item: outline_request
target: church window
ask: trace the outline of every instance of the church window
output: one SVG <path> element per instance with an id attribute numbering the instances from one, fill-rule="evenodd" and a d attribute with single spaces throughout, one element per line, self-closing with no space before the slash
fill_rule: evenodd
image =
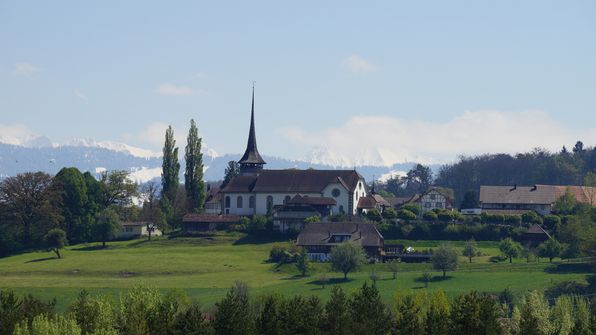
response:
<path id="1" fill-rule="evenodd" d="M 225 201 L 225 207 L 227 208 L 231 207 L 230 206 L 231 201 L 230 196 L 226 196 Z"/>
<path id="2" fill-rule="evenodd" d="M 237 199 L 237 208 L 243 208 L 243 200 L 242 196 L 238 196 Z"/>
<path id="3" fill-rule="evenodd" d="M 249 199 L 249 208 L 254 209 L 255 207 L 255 196 L 250 196 Z"/>
<path id="4" fill-rule="evenodd" d="M 341 205 L 339 207 L 339 212 L 342 214 L 344 214 L 344 207 L 345 206 Z"/>
<path id="5" fill-rule="evenodd" d="M 339 189 L 338 188 L 334 188 L 332 191 L 332 196 L 337 198 L 338 197 L 339 197 L 341 193 Z"/>

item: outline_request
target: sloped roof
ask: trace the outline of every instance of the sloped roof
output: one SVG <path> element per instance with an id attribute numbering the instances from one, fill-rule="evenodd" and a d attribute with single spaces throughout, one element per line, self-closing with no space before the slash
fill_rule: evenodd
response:
<path id="1" fill-rule="evenodd" d="M 383 237 L 373 224 L 366 223 L 344 222 L 336 222 L 334 223 L 307 223 L 298 236 L 296 244 L 299 246 L 333 246 L 338 244 L 331 241 L 331 237 L 335 235 L 351 235 L 350 241 L 364 247 L 381 247 L 383 244 Z"/>
<path id="2" fill-rule="evenodd" d="M 540 235 L 544 235 L 548 236 L 549 239 L 551 235 L 538 224 L 534 224 L 524 233 L 526 234 L 530 234 L 534 235 L 535 234 Z"/>
<path id="3" fill-rule="evenodd" d="M 360 197 L 358 201 L 357 208 L 358 209 L 371 209 L 376 207 L 377 203 L 377 201 L 371 196 L 367 196 L 363 197 Z"/>
<path id="4" fill-rule="evenodd" d="M 565 194 L 566 190 L 569 189 L 578 202 L 589 202 L 588 191 L 593 188 L 578 186 L 541 185 L 540 185 L 533 186 L 481 186 L 480 191 L 480 203 L 503 204 L 552 204 L 560 197 Z"/>
<path id="5" fill-rule="evenodd" d="M 232 223 L 240 221 L 240 216 L 236 215 L 229 215 L 207 214 L 197 214 L 193 213 L 184 215 L 182 222 L 186 222 L 207 223 Z"/>
<path id="6" fill-rule="evenodd" d="M 385 197 L 384 199 L 392 206 L 394 207 L 402 205 L 409 202 L 413 197 Z"/>
<path id="7" fill-rule="evenodd" d="M 287 202 L 287 204 L 295 204 L 316 205 L 336 205 L 336 200 L 332 198 L 326 197 L 314 197 L 304 196 L 304 197 L 298 194 L 299 195 L 295 195 L 292 199 Z"/>
<path id="8" fill-rule="evenodd" d="M 388 207 L 392 205 L 385 199 L 385 198 L 378 194 L 372 194 L 371 196 L 374 198 L 377 203 L 383 206 L 384 206 Z"/>
<path id="9" fill-rule="evenodd" d="M 254 116 L 254 86 L 253 88 L 252 96 L 251 119 L 249 133 L 246 150 L 243 156 L 238 162 L 240 164 L 266 164 L 266 163 L 261 156 L 258 151 L 257 147 L 255 127 Z"/>
<path id="10" fill-rule="evenodd" d="M 261 170 L 258 175 L 246 176 L 238 176 L 232 179 L 221 192 L 225 193 L 238 192 L 247 193 L 252 192 L 267 193 L 319 193 L 330 184 L 337 183 L 344 185 L 351 193 L 356 189 L 359 180 L 364 178 L 354 170 L 308 170 L 288 169 L 286 170 Z"/>

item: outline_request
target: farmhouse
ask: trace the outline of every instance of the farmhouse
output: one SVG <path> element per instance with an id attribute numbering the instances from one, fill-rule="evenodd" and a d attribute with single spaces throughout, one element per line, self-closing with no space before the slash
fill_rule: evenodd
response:
<path id="1" fill-rule="evenodd" d="M 423 213 L 435 209 L 446 209 L 450 210 L 453 209 L 453 198 L 446 189 L 434 187 L 432 187 L 425 192 L 411 199 L 410 202 L 420 205 Z"/>
<path id="2" fill-rule="evenodd" d="M 367 195 L 364 178 L 354 170 L 317 170 L 313 169 L 303 170 L 294 169 L 280 170 L 267 170 L 263 168 L 266 163 L 258 152 L 256 138 L 254 115 L 254 89 L 253 87 L 251 117 L 248 141 L 245 153 L 239 161 L 240 169 L 240 174 L 232 179 L 221 191 L 222 197 L 222 208 L 224 214 L 244 215 L 263 215 L 270 214 L 276 206 L 284 205 L 297 195 L 304 197 L 318 197 L 334 199 L 335 203 L 328 209 L 333 213 L 344 213 L 352 215 L 356 214 L 358 201 Z"/>
<path id="3" fill-rule="evenodd" d="M 480 204 L 483 212 L 494 214 L 520 214 L 530 211 L 535 211 L 543 216 L 551 213 L 554 204 L 568 189 L 578 202 L 589 203 L 595 193 L 594 187 L 546 185 L 522 186 L 514 185 L 512 186 L 481 186 L 480 191 Z"/>
<path id="4" fill-rule="evenodd" d="M 550 239 L 551 237 L 549 233 L 545 230 L 538 224 L 534 224 L 522 235 L 521 239 L 523 244 L 526 245 L 536 246 Z"/>
<path id="5" fill-rule="evenodd" d="M 147 229 L 148 223 L 146 222 L 123 222 L 121 231 L 117 234 L 116 238 L 120 239 L 124 239 L 135 238 L 143 236 L 149 236 L 149 230 Z M 149 224 L 149 228 L 152 230 L 151 233 L 152 236 L 161 236 L 162 232 L 151 224 Z"/>
<path id="6" fill-rule="evenodd" d="M 369 258 L 380 260 L 384 253 L 384 239 L 373 223 L 339 222 L 337 223 L 307 223 L 304 228 L 297 237 L 296 245 L 305 248 L 308 254 L 309 259 L 320 261 L 327 261 L 330 256 L 331 249 L 336 246 L 342 243 L 349 242 L 355 243 L 363 248 L 366 252 Z"/>

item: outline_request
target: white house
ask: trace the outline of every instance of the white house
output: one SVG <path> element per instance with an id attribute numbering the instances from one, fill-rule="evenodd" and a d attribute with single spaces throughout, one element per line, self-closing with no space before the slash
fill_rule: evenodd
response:
<path id="1" fill-rule="evenodd" d="M 423 213 L 435 209 L 446 209 L 451 210 L 453 207 L 453 201 L 450 195 L 442 189 L 433 187 L 431 188 L 411 201 L 420 205 Z"/>
<path id="2" fill-rule="evenodd" d="M 134 238 L 144 236 L 148 236 L 149 234 L 147 227 L 147 222 L 123 222 L 121 231 L 117 234 L 117 238 L 120 239 Z M 162 232 L 154 226 L 152 231 L 151 236 L 161 236 Z"/>

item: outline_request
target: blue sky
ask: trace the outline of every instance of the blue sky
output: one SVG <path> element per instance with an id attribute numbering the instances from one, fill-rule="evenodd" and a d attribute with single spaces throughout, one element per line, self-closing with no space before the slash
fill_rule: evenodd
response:
<path id="1" fill-rule="evenodd" d="M 386 164 L 407 160 L 444 161 L 463 153 L 514 152 L 538 146 L 555 149 L 581 139 L 589 145 L 596 145 L 596 1 L 391 1 L 379 2 L 313 1 L 163 2 L 131 1 L 5 1 L 0 2 L 0 129 L 5 137 L 24 138 L 43 134 L 59 144 L 78 137 L 117 141 L 160 151 L 164 125 L 172 124 L 182 142 L 191 118 L 195 118 L 206 145 L 221 153 L 238 153 L 244 150 L 249 117 L 251 81 L 256 81 L 257 136 L 261 153 L 291 158 L 326 156 L 342 162 L 370 162 Z"/>

